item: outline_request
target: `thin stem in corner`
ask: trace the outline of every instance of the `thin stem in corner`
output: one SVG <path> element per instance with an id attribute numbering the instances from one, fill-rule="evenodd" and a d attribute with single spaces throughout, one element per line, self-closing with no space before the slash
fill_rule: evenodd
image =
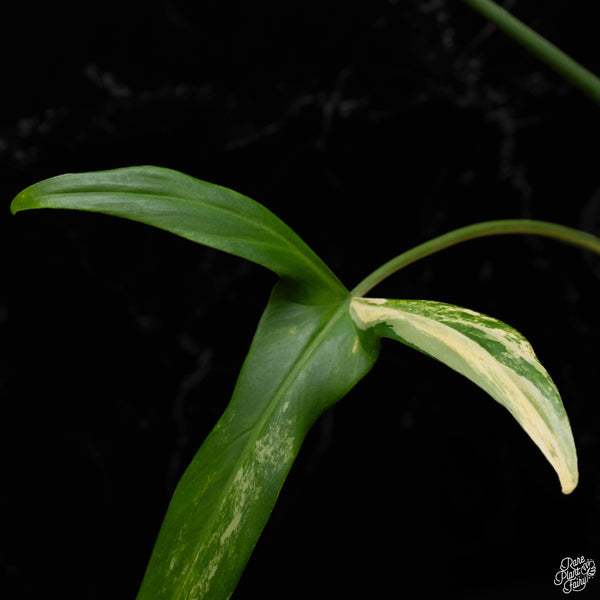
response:
<path id="1" fill-rule="evenodd" d="M 464 0 L 464 2 L 495 24 L 508 35 L 574 85 L 596 102 L 600 104 L 600 79 L 567 55 L 543 37 L 534 31 L 491 0 Z"/>
<path id="2" fill-rule="evenodd" d="M 600 254 L 600 238 L 569 227 L 541 221 L 529 220 L 500 220 L 479 223 L 454 230 L 415 247 L 401 254 L 383 265 L 367 277 L 352 290 L 352 295 L 357 297 L 364 296 L 374 287 L 395 272 L 419 260 L 456 244 L 477 238 L 495 235 L 514 234 L 533 234 L 547 237 Z"/>

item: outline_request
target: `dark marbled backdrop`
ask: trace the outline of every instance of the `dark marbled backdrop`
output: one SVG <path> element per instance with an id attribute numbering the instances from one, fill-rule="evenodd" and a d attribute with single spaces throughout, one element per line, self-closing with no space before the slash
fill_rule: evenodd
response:
<path id="1" fill-rule="evenodd" d="M 259 267 L 142 226 L 97 215 L 59 212 L 8 214 L 9 201 L 21 188 L 53 174 L 144 164 L 167 166 L 246 193 L 286 220 L 350 287 L 394 254 L 456 227 L 488 219 L 532 217 L 599 232 L 600 184 L 597 155 L 600 110 L 461 3 L 449 0 L 274 2 L 151 0 L 143 5 L 110 1 L 21 5 L 6 9 L 1 39 L 0 186 L 0 392 L 2 399 L 1 585 L 9 598 L 133 599 L 171 493 L 183 469 L 225 407 L 274 278 Z M 398 344 L 384 343 L 380 362 L 369 376 L 314 426 L 236 593 L 238 599 L 422 598 L 546 598 L 563 596 L 551 581 L 564 555 L 600 558 L 600 435 L 598 390 L 600 263 L 578 251 L 539 239 L 520 237 L 471 242 L 410 267 L 375 290 L 381 296 L 443 300 L 496 316 L 524 332 L 562 391 L 578 445 L 582 483 L 571 497 L 563 497 L 551 467 L 504 410 L 450 370 Z M 599 73 L 595 1 L 533 0 L 506 3 L 522 18 Z"/>

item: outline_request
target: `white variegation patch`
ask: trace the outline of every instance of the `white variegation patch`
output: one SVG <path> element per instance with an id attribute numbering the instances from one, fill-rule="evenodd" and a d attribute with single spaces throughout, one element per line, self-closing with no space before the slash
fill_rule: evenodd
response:
<path id="1" fill-rule="evenodd" d="M 446 304 L 428 301 L 354 298 L 351 303 L 351 315 L 358 327 L 365 329 L 374 328 L 379 335 L 401 341 L 441 361 L 473 381 L 509 410 L 540 449 L 558 474 L 564 494 L 569 493 L 576 487 L 578 479 L 576 452 L 569 422 L 557 389 L 547 372 L 539 362 L 529 342 L 517 331 L 504 323 L 474 311 Z"/>

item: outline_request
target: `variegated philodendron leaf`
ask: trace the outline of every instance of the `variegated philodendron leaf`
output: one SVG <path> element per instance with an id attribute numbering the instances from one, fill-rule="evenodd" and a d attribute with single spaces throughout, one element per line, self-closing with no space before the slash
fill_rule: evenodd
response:
<path id="1" fill-rule="evenodd" d="M 578 479 L 576 451 L 568 418 L 556 387 L 547 372 L 539 362 L 529 342 L 515 329 L 497 320 L 468 309 L 431 301 L 354 298 L 351 303 L 351 314 L 356 324 L 363 329 L 372 329 L 380 336 L 398 340 L 444 363 L 473 381 L 508 409 L 544 454 L 559 476 L 563 493 L 568 494 L 576 487 Z"/>

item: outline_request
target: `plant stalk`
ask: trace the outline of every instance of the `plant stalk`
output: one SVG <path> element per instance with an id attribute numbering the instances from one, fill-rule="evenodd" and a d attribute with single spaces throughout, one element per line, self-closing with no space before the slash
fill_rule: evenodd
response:
<path id="1" fill-rule="evenodd" d="M 409 250 L 392 259 L 373 272 L 356 286 L 351 293 L 354 297 L 361 297 L 368 293 L 372 288 L 397 271 L 421 259 L 454 245 L 470 240 L 494 235 L 517 234 L 533 234 L 547 237 L 600 254 L 600 238 L 590 234 L 568 227 L 543 221 L 515 219 L 517 220 L 501 220 L 484 222 L 460 228 L 442 235 Z"/>
<path id="2" fill-rule="evenodd" d="M 521 45 L 596 102 L 600 104 L 600 79 L 593 74 L 539 34 L 534 31 L 491 0 L 464 0 L 465 3 L 491 21 Z"/>

